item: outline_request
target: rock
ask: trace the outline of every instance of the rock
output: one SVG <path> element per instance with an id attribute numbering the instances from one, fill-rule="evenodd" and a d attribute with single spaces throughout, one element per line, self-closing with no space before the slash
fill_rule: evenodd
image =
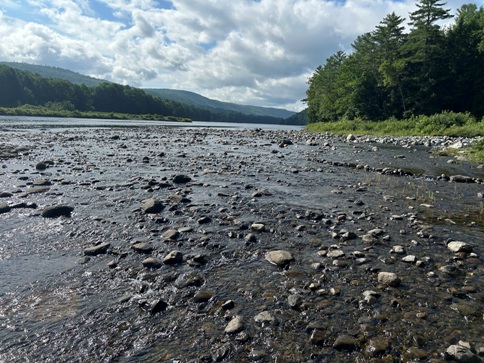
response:
<path id="1" fill-rule="evenodd" d="M 271 263 L 282 267 L 287 265 L 294 260 L 290 252 L 282 250 L 275 250 L 277 251 L 272 251 L 268 252 L 265 256 L 266 260 L 267 260 Z"/>
<path id="2" fill-rule="evenodd" d="M 164 257 L 163 262 L 163 263 L 168 264 L 177 264 L 182 262 L 183 261 L 183 257 L 182 252 L 174 250 L 176 251 L 171 251 L 168 255 Z"/>
<path id="3" fill-rule="evenodd" d="M 452 345 L 447 348 L 445 354 L 447 359 L 454 360 L 459 363 L 478 363 L 483 361 L 467 347 L 460 345 Z"/>
<path id="4" fill-rule="evenodd" d="M 98 245 L 84 249 L 84 255 L 89 256 L 95 256 L 101 254 L 105 254 L 110 246 L 110 243 L 103 243 Z"/>
<path id="5" fill-rule="evenodd" d="M 201 303 L 209 301 L 213 296 L 213 293 L 209 291 L 205 290 L 201 290 L 194 294 L 194 302 L 197 303 Z"/>
<path id="6" fill-rule="evenodd" d="M 45 218 L 57 218 L 63 216 L 67 217 L 71 217 L 71 214 L 74 209 L 73 207 L 64 205 L 60 205 L 56 206 L 51 206 L 47 207 L 42 211 L 41 216 Z"/>
<path id="7" fill-rule="evenodd" d="M 336 250 L 330 250 L 326 255 L 327 257 L 332 258 L 339 258 L 345 256 L 345 252 L 339 249 L 334 249 Z"/>
<path id="8" fill-rule="evenodd" d="M 275 323 L 276 321 L 275 317 L 269 312 L 267 311 L 263 311 L 255 316 L 254 319 L 256 322 L 261 323 Z"/>
<path id="9" fill-rule="evenodd" d="M 356 139 L 356 138 L 353 134 L 349 134 L 346 138 L 347 141 L 355 141 Z"/>
<path id="10" fill-rule="evenodd" d="M 381 284 L 389 286 L 396 287 L 400 285 L 401 281 L 399 277 L 394 273 L 388 272 L 379 272 L 378 277 L 378 282 Z"/>
<path id="11" fill-rule="evenodd" d="M 172 229 L 168 229 L 170 230 L 165 231 L 162 236 L 166 239 L 170 240 L 174 240 L 178 239 L 178 238 L 180 234 L 177 230 Z"/>
<path id="12" fill-rule="evenodd" d="M 13 196 L 13 194 L 6 192 L 0 192 L 0 198 L 8 198 Z"/>
<path id="13" fill-rule="evenodd" d="M 193 273 L 186 273 L 181 275 L 175 280 L 174 285 L 178 288 L 184 288 L 192 286 L 202 286 L 204 282 L 203 278 Z"/>
<path id="14" fill-rule="evenodd" d="M 162 212 L 165 207 L 162 202 L 156 199 L 152 198 L 145 200 L 142 205 L 142 207 L 143 211 L 147 214 L 156 214 Z"/>
<path id="15" fill-rule="evenodd" d="M 288 303 L 291 308 L 296 309 L 301 305 L 302 301 L 301 297 L 298 295 L 291 295 L 289 296 L 288 297 Z"/>
<path id="16" fill-rule="evenodd" d="M 42 171 L 47 169 L 48 165 L 46 163 L 42 162 L 38 162 L 35 167 L 36 169 L 37 170 Z"/>
<path id="17" fill-rule="evenodd" d="M 400 260 L 403 262 L 408 263 L 415 263 L 417 259 L 416 256 L 412 255 L 409 255 L 404 257 Z"/>
<path id="18" fill-rule="evenodd" d="M 197 220 L 198 224 L 206 224 L 211 223 L 212 219 L 211 218 L 207 216 L 204 216 L 202 217 Z"/>
<path id="19" fill-rule="evenodd" d="M 472 246 L 464 242 L 456 241 L 451 241 L 447 246 L 448 249 L 452 252 L 456 253 L 460 252 L 471 253 L 473 250 Z"/>
<path id="20" fill-rule="evenodd" d="M 326 334 L 320 330 L 316 329 L 314 329 L 310 337 L 310 342 L 315 345 L 320 346 L 322 346 L 326 344 L 327 338 Z"/>
<path id="21" fill-rule="evenodd" d="M 234 308 L 235 306 L 234 302 L 232 300 L 228 300 L 221 305 L 223 306 L 221 306 L 223 310 L 229 310 Z"/>
<path id="22" fill-rule="evenodd" d="M 454 175 L 449 177 L 451 182 L 462 183 L 472 183 L 474 182 L 473 178 L 469 177 L 470 176 L 458 175 Z"/>
<path id="23" fill-rule="evenodd" d="M 140 253 L 148 254 L 152 252 L 153 250 L 153 245 L 152 247 L 149 243 L 145 243 L 143 242 L 141 243 L 136 243 L 131 246 L 132 249 L 137 252 Z"/>
<path id="24" fill-rule="evenodd" d="M 164 311 L 167 309 L 168 305 L 165 301 L 161 299 L 156 299 L 158 300 L 154 300 L 149 303 L 145 302 L 141 307 L 148 311 L 153 315 Z"/>
<path id="25" fill-rule="evenodd" d="M 401 254 L 405 254 L 405 248 L 403 246 L 399 245 L 394 245 L 396 246 L 393 246 L 390 252 L 390 253 Z"/>
<path id="26" fill-rule="evenodd" d="M 252 224 L 250 228 L 251 228 L 252 231 L 261 232 L 265 231 L 265 225 L 261 223 L 255 223 L 253 224 Z"/>
<path id="27" fill-rule="evenodd" d="M 243 330 L 244 329 L 244 325 L 243 318 L 240 316 L 236 316 L 229 322 L 224 331 L 228 334 L 234 334 L 239 332 Z"/>
<path id="28" fill-rule="evenodd" d="M 354 338 L 350 336 L 346 335 L 339 335 L 333 345 L 333 348 L 337 350 L 353 351 L 359 348 L 359 342 Z"/>
<path id="29" fill-rule="evenodd" d="M 5 204 L 0 204 L 0 214 L 2 214 L 10 212 L 11 208 L 9 205 Z"/>
<path id="30" fill-rule="evenodd" d="M 377 338 L 370 339 L 367 343 L 365 349 L 365 353 L 368 355 L 372 356 L 376 356 L 385 353 L 389 347 L 389 343 L 387 339 L 382 337 L 375 337 Z"/>
<path id="31" fill-rule="evenodd" d="M 191 182 L 192 180 L 189 176 L 179 174 L 181 175 L 176 175 L 173 179 L 173 183 L 178 184 L 185 184 Z"/>
<path id="32" fill-rule="evenodd" d="M 147 268 L 154 268 L 156 269 L 161 267 L 162 266 L 162 262 L 159 260 L 155 258 L 151 257 L 148 258 L 142 261 L 143 266 Z"/>

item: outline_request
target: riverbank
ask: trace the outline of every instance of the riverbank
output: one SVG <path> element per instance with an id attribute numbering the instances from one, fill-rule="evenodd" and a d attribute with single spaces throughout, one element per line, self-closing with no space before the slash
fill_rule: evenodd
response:
<path id="1" fill-rule="evenodd" d="M 484 223 L 482 188 L 484 170 L 473 163 L 430 153 L 432 147 L 467 141 L 448 138 L 355 138 L 295 131 L 150 128 L 128 129 L 7 130 L 0 137 L 3 158 L 0 171 L 1 221 L 0 271 L 3 277 L 0 287 L 0 360 L 164 362 L 231 361 L 289 362 L 410 361 L 417 359 L 436 362 L 460 352 L 475 359 L 484 353 L 482 342 Z"/>

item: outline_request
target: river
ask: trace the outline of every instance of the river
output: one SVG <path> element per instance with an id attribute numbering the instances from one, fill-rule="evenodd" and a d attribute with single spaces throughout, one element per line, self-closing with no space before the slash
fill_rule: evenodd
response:
<path id="1" fill-rule="evenodd" d="M 451 346 L 460 344 L 474 359 L 484 353 L 482 320 L 484 299 L 484 241 L 483 169 L 471 163 L 434 154 L 422 139 L 358 138 L 352 142 L 337 136 L 308 134 L 298 128 L 267 125 L 180 124 L 127 121 L 1 118 L 0 129 L 0 362 L 348 362 L 439 361 Z M 58 218 L 45 217 L 49 207 L 66 207 Z M 278 264 L 271 260 L 274 250 L 291 257 Z M 461 252 L 450 251 L 451 241 L 462 241 Z M 395 274 L 398 282 L 386 282 L 380 273 Z M 147 210 L 146 201 L 158 202 L 159 210 Z M 455 175 L 467 176 L 466 183 L 456 182 Z M 92 247 L 105 247 L 93 254 Z"/>

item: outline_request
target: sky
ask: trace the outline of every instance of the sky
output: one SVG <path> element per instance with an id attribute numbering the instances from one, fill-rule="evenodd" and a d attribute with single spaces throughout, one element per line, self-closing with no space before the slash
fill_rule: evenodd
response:
<path id="1" fill-rule="evenodd" d="M 65 68 L 90 76 L 142 88 L 167 88 L 187 90 L 222 101 L 261 106 L 284 108 L 295 111 L 303 110 L 307 81 L 318 65 L 324 64 L 326 59 L 339 50 L 351 52 L 351 44 L 357 36 L 373 30 L 387 14 L 394 12 L 408 20 L 408 14 L 416 9 L 414 0 L 141 0 L 0 0 L 0 60 L 22 62 Z M 443 0 L 453 15 L 463 4 L 472 3 L 484 7 L 484 0 Z"/>

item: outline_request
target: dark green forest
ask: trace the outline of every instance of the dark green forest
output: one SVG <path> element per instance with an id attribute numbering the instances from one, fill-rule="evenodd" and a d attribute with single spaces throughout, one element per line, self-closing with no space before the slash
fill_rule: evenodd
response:
<path id="1" fill-rule="evenodd" d="M 35 110 L 35 107 L 25 107 L 25 105 L 42 106 L 43 110 L 38 115 L 46 115 L 45 109 L 54 111 L 60 115 L 64 110 L 66 115 L 71 115 L 72 111 L 113 113 L 135 115 L 161 115 L 167 117 L 189 118 L 193 120 L 223 122 L 273 123 L 285 123 L 284 118 L 246 114 L 239 112 L 227 110 L 207 110 L 198 107 L 156 97 L 147 93 L 141 89 L 114 83 L 105 82 L 93 87 L 89 87 L 83 84 L 76 84 L 65 80 L 54 78 L 47 78 L 30 72 L 17 69 L 4 64 L 0 64 L 0 107 L 11 108 L 17 108 L 21 115 L 24 110 Z"/>
<path id="2" fill-rule="evenodd" d="M 478 118 L 484 116 L 484 9 L 473 4 L 462 5 L 455 17 L 445 7 L 446 3 L 435 0 L 420 0 L 417 4 L 417 10 L 409 14 L 409 20 L 392 13 L 386 16 L 373 31 L 358 36 L 352 45 L 353 50 L 350 55 L 340 50 L 329 57 L 323 65 L 318 67 L 308 82 L 309 86 L 306 101 L 308 105 L 307 116 L 310 123 L 343 120 L 365 120 L 378 121 L 392 118 L 403 119 L 415 116 L 436 114 L 444 111 L 459 112 L 467 112 Z M 442 21 L 453 18 L 452 25 L 445 27 L 440 25 Z M 409 24 L 409 31 L 405 32 L 405 22 Z"/>

